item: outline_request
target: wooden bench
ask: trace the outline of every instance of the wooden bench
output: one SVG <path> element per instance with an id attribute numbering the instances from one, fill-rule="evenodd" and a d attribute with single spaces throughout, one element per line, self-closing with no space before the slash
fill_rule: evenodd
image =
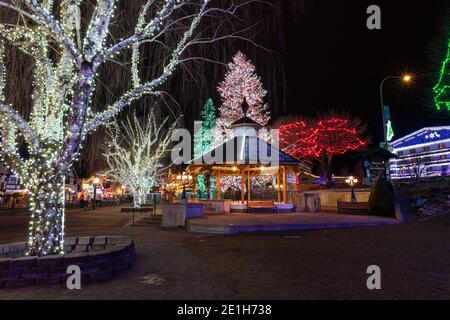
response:
<path id="1" fill-rule="evenodd" d="M 368 215 L 369 213 L 369 209 L 370 207 L 368 202 L 345 202 L 338 199 L 337 204 L 338 210 L 338 214 L 347 214 L 364 215 Z"/>
<path id="2" fill-rule="evenodd" d="M 251 201 L 247 203 L 247 213 L 248 213 L 252 210 L 268 210 L 268 209 L 272 210 L 272 213 L 275 213 L 277 210 L 277 208 L 274 202 L 275 201 Z"/>

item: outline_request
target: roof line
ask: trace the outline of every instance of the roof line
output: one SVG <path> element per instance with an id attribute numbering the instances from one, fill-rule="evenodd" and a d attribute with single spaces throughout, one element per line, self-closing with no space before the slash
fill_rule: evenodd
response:
<path id="1" fill-rule="evenodd" d="M 390 143 L 392 145 L 400 142 L 406 139 L 418 134 L 423 131 L 432 130 L 450 130 L 450 126 L 440 126 L 438 127 L 426 127 L 413 132 L 394 141 Z"/>

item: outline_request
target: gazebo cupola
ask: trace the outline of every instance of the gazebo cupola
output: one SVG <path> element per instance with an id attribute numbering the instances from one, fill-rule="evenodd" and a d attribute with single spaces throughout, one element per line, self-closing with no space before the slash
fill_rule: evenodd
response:
<path id="1" fill-rule="evenodd" d="M 244 136 L 249 137 L 257 137 L 260 129 L 263 127 L 257 123 L 252 119 L 247 116 L 247 111 L 249 108 L 249 106 L 245 98 L 243 103 L 242 108 L 244 112 L 244 117 L 234 122 L 230 125 L 230 129 L 232 129 L 234 138 L 235 137 L 240 137 Z"/>

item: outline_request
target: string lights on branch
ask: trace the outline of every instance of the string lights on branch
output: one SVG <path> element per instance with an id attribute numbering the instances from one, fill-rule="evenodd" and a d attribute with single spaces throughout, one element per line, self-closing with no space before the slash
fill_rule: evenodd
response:
<path id="1" fill-rule="evenodd" d="M 357 128 L 353 127 L 351 123 L 348 119 L 331 118 L 329 119 L 321 120 L 311 124 L 304 121 L 296 121 L 283 124 L 279 127 L 280 145 L 283 151 L 299 159 L 318 159 L 324 156 L 330 161 L 331 157 L 338 155 L 342 155 L 350 151 L 355 151 L 360 150 L 367 146 L 367 142 L 359 135 Z"/>

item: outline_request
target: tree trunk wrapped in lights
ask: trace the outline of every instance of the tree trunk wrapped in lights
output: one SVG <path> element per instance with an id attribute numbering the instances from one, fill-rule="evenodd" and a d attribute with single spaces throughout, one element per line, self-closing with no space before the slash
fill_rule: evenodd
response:
<path id="1" fill-rule="evenodd" d="M 145 196 L 155 184 L 157 179 L 158 169 L 166 156 L 167 149 L 170 143 L 173 132 L 175 130 L 176 122 L 171 125 L 167 125 L 168 118 L 161 122 L 157 122 L 152 111 L 143 127 L 135 115 L 118 124 L 115 123 L 107 129 L 107 142 L 103 147 L 104 152 L 103 154 L 110 169 L 105 174 L 106 178 L 112 179 L 128 187 L 132 192 L 134 199 L 134 207 L 140 209 L 145 200 Z"/>
<path id="2" fill-rule="evenodd" d="M 32 255 L 64 254 L 64 179 L 79 155 L 82 143 L 88 134 L 109 121 L 126 107 L 144 95 L 161 95 L 159 88 L 183 62 L 194 59 L 181 57 L 189 46 L 212 43 L 214 39 L 197 38 L 196 32 L 203 17 L 216 18 L 221 14 L 233 14 L 236 7 L 233 3 L 226 9 L 208 8 L 210 0 L 185 1 L 181 0 L 148 1 L 141 14 L 134 33 L 114 43 L 110 35 L 110 26 L 114 19 L 114 10 L 117 0 L 101 0 L 95 1 L 92 17 L 79 17 L 81 0 L 62 0 L 57 2 L 50 0 L 18 0 L 11 3 L 0 2 L 1 10 L 9 10 L 12 16 L 17 15 L 16 24 L 0 21 L 0 146 L 1 158 L 16 173 L 20 175 L 26 187 L 31 193 L 31 219 L 27 244 L 27 254 Z M 5 45 L 15 47 L 34 61 L 34 71 L 32 99 L 33 103 L 29 118 L 21 115 L 7 102 L 3 94 L 8 77 L 5 71 Z M 95 113 L 90 108 L 97 81 L 96 74 L 103 71 L 99 68 L 129 48 L 133 51 L 131 67 L 133 76 L 133 86 L 102 111 Z M 158 75 L 150 79 L 139 79 L 139 47 L 147 44 L 160 45 L 167 55 Z M 26 158 L 17 150 L 24 140 L 29 149 Z M 80 31 L 80 21 L 87 21 L 87 29 Z M 166 38 L 178 39 L 173 46 L 166 42 Z"/>

